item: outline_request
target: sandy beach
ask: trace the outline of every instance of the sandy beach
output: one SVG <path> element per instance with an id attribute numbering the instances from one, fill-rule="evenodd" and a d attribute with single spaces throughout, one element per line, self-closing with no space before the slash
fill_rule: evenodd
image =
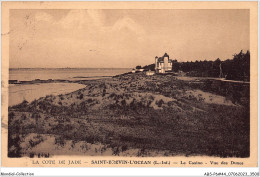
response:
<path id="1" fill-rule="evenodd" d="M 40 83 L 36 84 L 10 84 L 9 87 L 9 100 L 8 105 L 11 106 L 21 103 L 25 100 L 29 102 L 29 103 L 41 97 L 45 97 L 47 95 L 56 95 L 69 93 L 71 92 L 85 87 L 85 85 L 83 85 L 75 83 Z"/>

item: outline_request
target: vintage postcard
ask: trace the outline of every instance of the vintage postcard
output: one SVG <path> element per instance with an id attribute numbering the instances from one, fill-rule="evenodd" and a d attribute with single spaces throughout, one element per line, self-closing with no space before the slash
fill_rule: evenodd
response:
<path id="1" fill-rule="evenodd" d="M 258 39 L 258 9 L 257 2 L 2 2 L 2 70 L 1 155 L 2 167 L 256 167 L 258 154 L 258 97 L 257 93 L 258 77 Z"/>

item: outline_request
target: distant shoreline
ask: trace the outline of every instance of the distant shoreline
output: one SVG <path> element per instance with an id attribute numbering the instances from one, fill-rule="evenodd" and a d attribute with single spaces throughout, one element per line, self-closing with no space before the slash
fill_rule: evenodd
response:
<path id="1" fill-rule="evenodd" d="M 58 79 L 51 79 L 45 80 L 37 79 L 29 81 L 23 81 L 13 80 L 9 80 L 9 84 L 21 85 L 30 84 L 48 83 L 77 83 L 81 81 L 97 80 L 105 78 L 111 78 L 114 76 L 100 76 L 94 77 L 94 76 L 92 77 L 73 77 L 76 78 L 86 78 L 86 79 L 87 80 L 74 80 Z M 97 78 L 95 79 L 90 79 L 90 78 Z M 87 78 L 88 78 L 89 78 L 88 80 Z"/>
<path id="2" fill-rule="evenodd" d="M 9 70 L 23 70 L 36 69 L 40 69 L 45 70 L 50 69 L 52 70 L 55 69 L 53 70 L 58 69 L 112 69 L 110 70 L 119 69 L 133 69 L 131 68 L 9 68 Z"/>

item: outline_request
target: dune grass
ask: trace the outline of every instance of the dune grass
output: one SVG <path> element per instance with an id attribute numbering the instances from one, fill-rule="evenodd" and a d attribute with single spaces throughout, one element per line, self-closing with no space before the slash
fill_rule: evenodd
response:
<path id="1" fill-rule="evenodd" d="M 249 157 L 249 86 L 234 85 L 228 84 L 224 85 L 213 81 L 206 80 L 196 81 L 182 81 L 170 75 L 165 76 L 161 75 L 150 76 L 148 77 L 141 73 L 137 74 L 129 74 L 115 77 L 111 79 L 92 81 L 86 81 L 87 87 L 76 92 L 58 96 L 48 96 L 30 103 L 25 102 L 19 105 L 9 108 L 9 134 L 8 143 L 9 157 L 33 156 L 20 147 L 20 143 L 23 142 L 27 135 L 32 133 L 53 135 L 56 137 L 55 144 L 63 147 L 69 139 L 75 142 L 83 141 L 92 144 L 99 143 L 106 145 L 104 151 L 108 148 L 112 149 L 112 155 L 120 155 L 120 153 L 133 149 L 139 149 L 137 156 L 151 156 L 151 151 L 162 151 L 164 156 L 182 155 L 187 156 L 200 155 L 224 157 Z M 207 103 L 202 99 L 203 95 L 199 95 L 199 99 L 195 96 L 185 94 L 190 90 L 199 90 L 224 97 L 234 104 L 228 105 L 213 103 Z M 31 140 L 31 146 L 37 146 L 43 141 L 38 136 L 38 140 Z M 42 156 L 49 156 L 50 154 Z"/>

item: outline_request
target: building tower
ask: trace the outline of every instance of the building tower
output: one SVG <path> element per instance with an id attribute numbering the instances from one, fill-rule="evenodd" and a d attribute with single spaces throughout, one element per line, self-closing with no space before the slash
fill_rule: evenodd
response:
<path id="1" fill-rule="evenodd" d="M 164 65 L 164 69 L 163 73 L 166 71 L 168 71 L 168 68 L 169 56 L 166 52 L 163 57 Z"/>
<path id="2" fill-rule="evenodd" d="M 156 71 L 158 66 L 157 65 L 158 61 L 158 57 L 156 55 L 155 60 L 155 71 Z"/>

